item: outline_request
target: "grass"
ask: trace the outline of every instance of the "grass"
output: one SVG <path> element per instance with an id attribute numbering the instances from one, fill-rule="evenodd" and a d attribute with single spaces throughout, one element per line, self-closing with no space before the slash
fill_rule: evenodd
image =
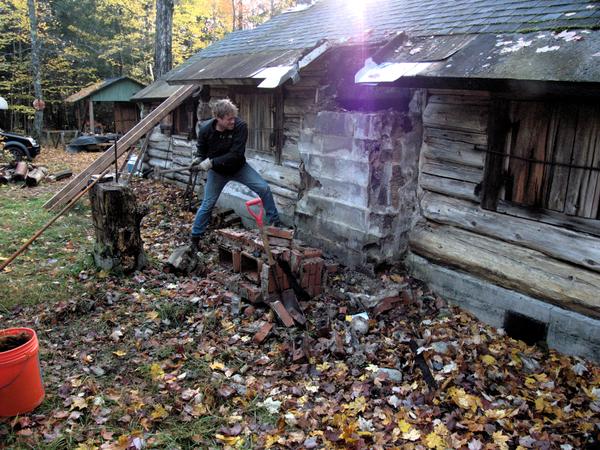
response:
<path id="1" fill-rule="evenodd" d="M 91 266 L 91 258 L 88 253 L 93 243 L 87 239 L 92 230 L 89 206 L 78 205 L 52 225 L 23 253 L 8 266 L 0 276 L 0 314 L 8 312 L 18 305 L 31 305 L 50 300 L 57 301 L 71 298 L 81 287 L 76 275 L 82 270 Z M 0 191 L 0 255 L 0 261 L 5 261 L 24 243 L 48 222 L 54 215 L 43 208 L 43 204 L 48 200 L 50 194 L 28 197 L 14 195 L 14 190 L 3 187 Z"/>

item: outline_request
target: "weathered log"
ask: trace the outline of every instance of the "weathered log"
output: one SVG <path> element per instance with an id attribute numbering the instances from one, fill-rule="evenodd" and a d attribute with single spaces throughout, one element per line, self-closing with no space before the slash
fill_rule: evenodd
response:
<path id="1" fill-rule="evenodd" d="M 422 172 L 442 177 L 474 183 L 478 183 L 482 181 L 483 175 L 483 170 L 478 168 L 461 165 L 447 162 L 442 162 L 435 160 L 430 160 L 424 157 L 421 167 Z"/>
<path id="2" fill-rule="evenodd" d="M 477 184 L 464 181 L 451 179 L 428 174 L 426 173 L 421 173 L 419 177 L 419 184 L 422 189 L 472 201 L 478 202 L 478 197 L 475 192 Z"/>
<path id="3" fill-rule="evenodd" d="M 450 226 L 430 225 L 417 227 L 411 232 L 409 242 L 412 252 L 440 264 L 457 268 L 473 275 L 487 280 L 494 284 L 523 293 L 548 302 L 595 317 L 600 317 L 600 299 L 597 294 L 600 287 L 600 274 L 550 259 L 542 253 L 479 235 Z"/>
<path id="4" fill-rule="evenodd" d="M 73 173 L 71 169 L 68 169 L 61 171 L 51 175 L 52 179 L 55 181 L 59 181 L 63 179 L 71 177 Z"/>
<path id="5" fill-rule="evenodd" d="M 92 217 L 95 229 L 96 239 L 93 253 L 95 264 L 103 270 L 127 274 L 144 267 L 147 261 L 140 233 L 140 223 L 147 211 L 137 206 L 135 197 L 132 190 L 126 186 L 112 182 L 96 184 L 90 192 L 90 197 L 92 208 Z"/>
<path id="6" fill-rule="evenodd" d="M 48 169 L 45 167 L 37 167 L 27 173 L 25 180 L 26 185 L 31 187 L 36 186 L 46 177 L 48 173 Z"/>
<path id="7" fill-rule="evenodd" d="M 28 170 L 28 164 L 24 161 L 19 161 L 16 166 L 15 170 L 13 174 L 13 180 L 16 181 L 20 181 L 24 180 L 27 174 Z"/>
<path id="8" fill-rule="evenodd" d="M 426 218 L 441 223 L 455 226 L 487 236 L 539 251 L 554 258 L 575 264 L 600 273 L 600 238 L 595 237 L 547 224 L 488 211 L 472 203 L 434 194 L 426 193 L 421 202 L 423 214 Z"/>
<path id="9" fill-rule="evenodd" d="M 424 125 L 429 127 L 432 126 L 448 129 L 484 133 L 487 129 L 488 113 L 488 105 L 468 105 L 470 106 L 438 103 L 429 103 L 425 109 L 423 116 Z"/>

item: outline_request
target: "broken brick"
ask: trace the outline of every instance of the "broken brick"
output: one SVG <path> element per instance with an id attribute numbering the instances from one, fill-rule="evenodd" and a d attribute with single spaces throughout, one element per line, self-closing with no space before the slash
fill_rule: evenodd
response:
<path id="1" fill-rule="evenodd" d="M 272 236 L 283 239 L 288 240 L 288 241 L 293 239 L 294 237 L 294 230 L 290 229 L 285 229 L 272 226 L 268 226 L 266 230 L 268 236 Z"/>
<path id="2" fill-rule="evenodd" d="M 246 235 L 246 232 L 233 229 L 231 229 L 225 228 L 227 229 L 223 229 L 217 230 L 217 233 L 221 235 L 222 237 L 231 242 L 244 242 L 244 239 Z"/>
<path id="3" fill-rule="evenodd" d="M 253 340 L 254 344 L 261 344 L 267 337 L 274 325 L 273 323 L 267 322 L 266 321 L 261 327 L 258 332 L 254 335 Z"/>
<path id="4" fill-rule="evenodd" d="M 262 301 L 262 292 L 258 287 L 248 283 L 239 283 L 239 295 L 244 299 L 254 304 L 258 303 Z"/>
<path id="5" fill-rule="evenodd" d="M 278 301 L 271 302 L 270 305 L 271 308 L 276 314 L 283 324 L 287 327 L 291 327 L 294 325 L 294 321 L 292 317 L 285 308 L 281 301 L 277 300 Z"/>
<path id="6" fill-rule="evenodd" d="M 375 307 L 373 311 L 375 316 L 379 315 L 394 308 L 394 307 L 403 300 L 398 296 L 390 296 L 392 297 L 387 297 L 381 300 Z"/>
<path id="7" fill-rule="evenodd" d="M 244 277 L 245 277 L 256 284 L 260 284 L 260 275 L 262 267 L 262 260 L 253 256 L 249 252 L 242 251 L 240 257 L 240 271 Z"/>
<path id="8" fill-rule="evenodd" d="M 291 241 L 284 239 L 276 237 L 269 237 L 269 243 L 271 247 L 282 247 L 289 248 L 291 244 Z"/>
<path id="9" fill-rule="evenodd" d="M 338 272 L 339 268 L 339 264 L 337 263 L 329 263 L 325 265 L 326 271 L 329 274 L 334 274 Z"/>
<path id="10" fill-rule="evenodd" d="M 303 250 L 304 258 L 308 259 L 313 258 L 320 258 L 322 255 L 322 250 L 315 248 L 309 247 L 305 247 Z"/>

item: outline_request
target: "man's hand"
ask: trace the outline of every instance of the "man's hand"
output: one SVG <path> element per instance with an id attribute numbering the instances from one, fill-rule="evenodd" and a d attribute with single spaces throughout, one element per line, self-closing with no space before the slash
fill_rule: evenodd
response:
<path id="1" fill-rule="evenodd" d="M 206 171 L 212 168 L 212 160 L 211 160 L 208 158 L 204 159 L 199 165 L 199 168 Z"/>

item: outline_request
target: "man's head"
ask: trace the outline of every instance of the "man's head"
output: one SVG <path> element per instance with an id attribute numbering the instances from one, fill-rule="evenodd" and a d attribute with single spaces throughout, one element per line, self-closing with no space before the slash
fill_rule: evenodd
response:
<path id="1" fill-rule="evenodd" d="M 213 117 L 217 120 L 216 127 L 219 131 L 228 130 L 233 130 L 235 123 L 235 119 L 238 113 L 238 108 L 228 99 L 224 99 L 216 101 L 211 106 Z"/>

